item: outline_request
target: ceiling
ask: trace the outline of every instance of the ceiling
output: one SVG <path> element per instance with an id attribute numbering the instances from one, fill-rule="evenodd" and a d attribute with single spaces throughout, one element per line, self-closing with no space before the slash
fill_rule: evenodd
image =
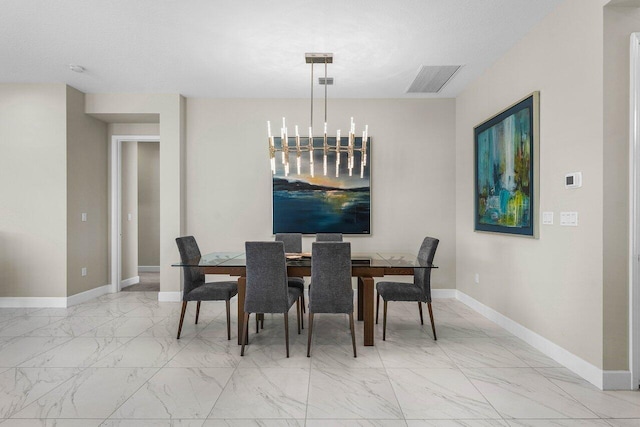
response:
<path id="1" fill-rule="evenodd" d="M 329 96 L 339 98 L 401 98 L 454 97 L 510 48 L 562 1 L 556 0 L 328 0 L 321 1 L 295 0 L 3 0 L 0 6 L 0 82 L 62 82 L 88 93 L 179 93 L 189 97 L 241 98 L 309 98 L 310 65 L 305 63 L 304 52 L 333 52 L 335 63 L 328 65 L 328 77 L 335 77 L 335 84 L 329 88 Z M 406 94 L 407 90 L 422 65 L 463 65 L 439 94 Z M 69 70 L 70 63 L 85 67 L 84 74 Z M 324 66 L 316 65 L 316 75 L 324 75 Z M 318 86 L 316 96 L 323 94 Z"/>

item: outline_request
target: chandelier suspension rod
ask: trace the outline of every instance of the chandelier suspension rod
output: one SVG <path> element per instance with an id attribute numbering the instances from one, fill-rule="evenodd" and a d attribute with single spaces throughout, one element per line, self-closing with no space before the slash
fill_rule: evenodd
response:
<path id="1" fill-rule="evenodd" d="M 310 113 L 311 111 L 310 118 L 310 129 L 313 129 L 313 71 L 314 65 L 312 61 L 311 66 L 311 104 Z"/>
<path id="2" fill-rule="evenodd" d="M 327 59 L 325 56 L 325 63 L 324 61 L 325 69 L 325 80 L 324 84 L 325 88 L 325 103 L 324 108 L 325 106 L 324 113 L 324 122 L 326 127 L 327 119 L 327 89 L 328 85 L 327 78 Z"/>

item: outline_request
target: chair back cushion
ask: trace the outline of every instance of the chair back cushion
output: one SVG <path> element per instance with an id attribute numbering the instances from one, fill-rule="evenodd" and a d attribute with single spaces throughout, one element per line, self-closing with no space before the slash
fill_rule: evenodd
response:
<path id="1" fill-rule="evenodd" d="M 438 239 L 431 237 L 425 237 L 421 245 L 418 255 L 418 261 L 420 265 L 428 266 L 432 264 L 439 241 Z M 426 302 L 431 302 L 431 289 L 430 284 L 431 268 L 416 268 L 414 271 L 414 284 L 422 289 L 426 298 Z"/>
<path id="2" fill-rule="evenodd" d="M 316 242 L 342 242 L 343 240 L 343 235 L 340 233 L 317 233 L 316 236 Z"/>
<path id="3" fill-rule="evenodd" d="M 177 237 L 176 240 L 182 263 L 194 265 L 200 262 L 201 254 L 194 236 Z M 187 300 L 184 297 L 190 293 L 191 291 L 204 283 L 205 277 L 202 269 L 198 267 L 182 267 L 184 280 L 183 293 L 183 300 Z"/>
<path id="4" fill-rule="evenodd" d="M 309 311 L 315 313 L 353 313 L 353 291 L 351 281 L 351 250 L 349 242 L 313 242 L 312 246 L 311 269 L 311 285 L 309 289 Z"/>
<path id="5" fill-rule="evenodd" d="M 275 241 L 282 242 L 284 243 L 284 249 L 286 253 L 302 253 L 302 233 L 276 233 L 275 237 Z"/>
<path id="6" fill-rule="evenodd" d="M 288 285 L 284 243 L 279 241 L 271 242 L 245 242 L 246 256 L 246 280 L 245 311 L 251 313 L 284 313 L 288 311 Z"/>

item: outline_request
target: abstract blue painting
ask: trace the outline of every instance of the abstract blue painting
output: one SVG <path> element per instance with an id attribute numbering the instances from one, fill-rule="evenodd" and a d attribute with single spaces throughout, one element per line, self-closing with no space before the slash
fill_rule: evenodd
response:
<path id="1" fill-rule="evenodd" d="M 535 196 L 537 173 L 535 166 L 537 162 L 537 138 L 538 92 L 528 97 L 483 123 L 474 129 L 475 141 L 475 229 L 479 231 L 488 231 L 521 235 L 534 236 L 537 216 L 535 212 L 537 205 Z"/>
<path id="2" fill-rule="evenodd" d="M 323 145 L 323 138 L 314 138 L 313 163 L 308 152 L 302 152 L 300 158 L 300 174 L 297 173 L 297 155 L 295 149 L 295 138 L 289 137 L 289 144 L 292 148 L 289 153 L 290 171 L 286 177 L 279 152 L 276 157 L 276 172 L 273 176 L 273 233 L 286 232 L 296 232 L 305 234 L 326 233 L 361 234 L 370 234 L 371 226 L 370 212 L 371 208 L 370 176 L 371 154 L 371 138 L 367 140 L 366 165 L 361 172 L 362 154 L 354 149 L 352 173 L 350 177 L 347 153 L 340 153 L 339 165 L 336 165 L 336 152 L 328 152 L 326 162 L 326 172 Z M 362 145 L 362 138 L 356 137 L 353 148 L 359 149 Z M 280 138 L 273 138 L 277 148 L 281 147 Z M 328 138 L 329 145 L 335 146 L 336 138 Z"/>

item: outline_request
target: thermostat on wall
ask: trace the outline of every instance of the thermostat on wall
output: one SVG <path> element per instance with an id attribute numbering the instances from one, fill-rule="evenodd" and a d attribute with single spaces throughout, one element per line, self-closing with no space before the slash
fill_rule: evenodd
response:
<path id="1" fill-rule="evenodd" d="M 570 173 L 566 175 L 565 176 L 565 188 L 578 188 L 582 186 L 582 173 L 580 172 L 573 172 L 575 173 Z"/>

